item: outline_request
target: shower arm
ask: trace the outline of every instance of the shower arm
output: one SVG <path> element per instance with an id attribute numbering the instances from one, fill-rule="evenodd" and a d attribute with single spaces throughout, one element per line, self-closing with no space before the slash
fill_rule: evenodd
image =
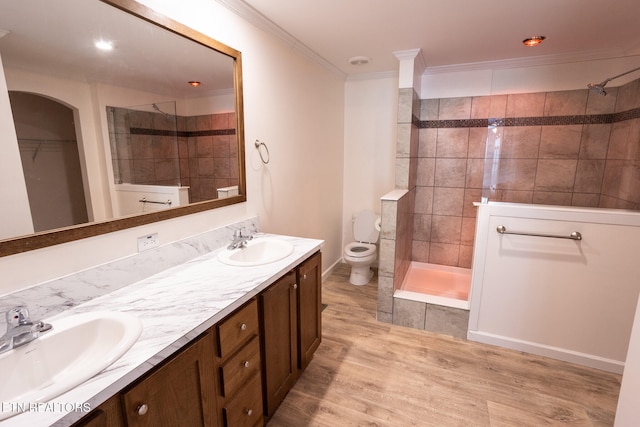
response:
<path id="1" fill-rule="evenodd" d="M 632 72 L 640 70 L 640 67 L 633 69 L 620 74 L 613 77 L 608 78 L 596 86 L 604 87 L 609 81 L 614 80 L 625 75 L 632 73 Z"/>

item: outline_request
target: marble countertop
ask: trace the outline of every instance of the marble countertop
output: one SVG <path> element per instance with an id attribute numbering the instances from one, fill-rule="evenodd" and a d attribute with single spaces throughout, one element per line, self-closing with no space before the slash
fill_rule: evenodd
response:
<path id="1" fill-rule="evenodd" d="M 293 253 L 284 259 L 264 265 L 252 267 L 236 267 L 223 264 L 217 258 L 218 253 L 227 249 L 222 248 L 70 309 L 47 320 L 55 326 L 55 319 L 74 314 L 95 311 L 110 311 L 127 312 L 139 318 L 143 324 L 143 331 L 137 341 L 120 359 L 96 376 L 37 409 L 0 421 L 0 427 L 27 426 L 69 426 L 85 415 L 84 408 L 95 408 L 173 354 L 189 342 L 259 293 L 311 255 L 320 249 L 323 240 L 297 238 L 288 236 L 274 236 L 294 244 Z M 274 235 L 258 234 L 257 238 Z"/>

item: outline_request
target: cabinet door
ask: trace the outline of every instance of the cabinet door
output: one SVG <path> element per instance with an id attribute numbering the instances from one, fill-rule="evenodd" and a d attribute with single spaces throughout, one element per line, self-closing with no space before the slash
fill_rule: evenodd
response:
<path id="1" fill-rule="evenodd" d="M 318 252 L 298 267 L 298 329 L 299 369 L 304 370 L 312 358 L 321 341 L 321 253 Z"/>
<path id="2" fill-rule="evenodd" d="M 119 399 L 119 396 L 116 395 L 105 402 L 96 408 L 86 417 L 74 424 L 74 427 L 124 427 Z"/>
<path id="3" fill-rule="evenodd" d="M 267 416 L 271 416 L 277 408 L 297 379 L 297 357 L 296 274 L 292 271 L 279 280 L 260 295 L 260 304 L 262 319 L 262 344 L 264 369 L 265 411 Z"/>
<path id="4" fill-rule="evenodd" d="M 139 382 L 123 395 L 124 413 L 128 427 L 143 426 L 155 427 L 162 426 L 180 427 L 217 426 L 215 395 L 214 338 L 210 332 L 188 347 L 167 363 Z"/>

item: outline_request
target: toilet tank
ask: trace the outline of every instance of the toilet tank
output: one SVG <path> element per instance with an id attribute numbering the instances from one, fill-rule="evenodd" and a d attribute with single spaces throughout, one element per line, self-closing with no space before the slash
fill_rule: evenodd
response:
<path id="1" fill-rule="evenodd" d="M 379 231 L 376 226 L 376 224 L 378 217 L 372 210 L 366 210 L 357 214 L 354 219 L 353 225 L 354 237 L 356 241 L 367 243 L 376 243 L 379 237 Z"/>

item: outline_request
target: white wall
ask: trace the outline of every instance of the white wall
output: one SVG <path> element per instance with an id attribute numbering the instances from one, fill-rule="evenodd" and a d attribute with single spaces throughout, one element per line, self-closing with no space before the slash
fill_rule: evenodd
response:
<path id="1" fill-rule="evenodd" d="M 352 215 L 367 208 L 379 214 L 381 206 L 380 197 L 394 189 L 395 173 L 395 153 L 398 95 L 398 79 L 397 74 L 365 80 L 361 79 L 348 80 L 345 86 L 344 173 L 343 210 L 343 245 L 353 241 L 352 224 Z"/>
<path id="2" fill-rule="evenodd" d="M 458 67 L 457 71 L 435 70 L 428 70 L 422 77 L 421 99 L 427 99 L 478 96 L 517 93 L 540 92 L 581 89 L 586 89 L 588 83 L 599 83 L 607 78 L 615 76 L 637 67 L 640 60 L 640 55 L 631 57 L 567 62 L 560 64 L 532 64 L 528 66 L 516 66 L 510 61 L 482 64 L 471 64 L 465 69 Z M 639 71 L 609 82 L 608 87 L 616 87 L 638 78 Z"/>
<path id="3" fill-rule="evenodd" d="M 340 258 L 342 249 L 342 204 L 344 139 L 344 80 L 313 63 L 279 40 L 258 29 L 217 3 L 207 0 L 190 0 L 186 2 L 147 0 L 145 3 L 162 13 L 226 44 L 242 52 L 247 166 L 247 202 L 207 212 L 7 257 L 0 258 L 0 270 L 3 274 L 0 294 L 8 292 L 136 253 L 136 237 L 158 231 L 161 245 L 257 215 L 263 231 L 324 239 L 323 262 L 325 268 Z M 268 166 L 260 163 L 253 143 L 257 139 L 266 142 L 272 156 Z"/>

